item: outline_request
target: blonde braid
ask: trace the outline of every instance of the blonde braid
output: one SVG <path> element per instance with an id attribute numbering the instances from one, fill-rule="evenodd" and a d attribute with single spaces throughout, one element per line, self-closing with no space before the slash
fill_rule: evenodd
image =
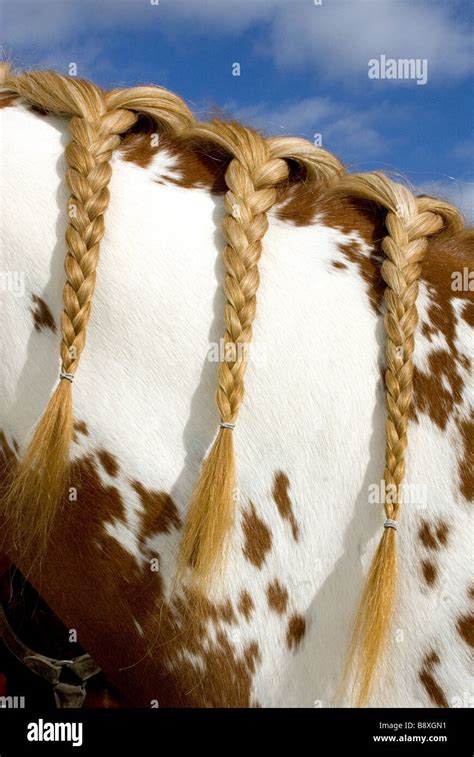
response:
<path id="1" fill-rule="evenodd" d="M 268 143 L 259 135 L 236 124 L 215 121 L 207 125 L 197 126 L 186 136 L 191 139 L 217 143 L 232 157 L 224 177 L 228 188 L 225 198 L 226 216 L 223 223 L 223 231 L 226 243 L 223 255 L 226 272 L 224 288 L 226 297 L 224 347 L 226 357 L 231 356 L 219 364 L 216 402 L 222 424 L 235 424 L 244 395 L 244 377 L 248 360 L 247 350 L 252 338 L 252 327 L 256 310 L 256 296 L 260 280 L 258 266 L 262 250 L 262 240 L 268 228 L 267 212 L 276 201 L 276 185 L 288 178 L 288 166 L 284 160 L 271 157 Z M 179 572 L 183 572 L 190 563 L 194 567 L 193 580 L 203 589 L 223 561 L 227 537 L 232 527 L 234 511 L 234 491 L 235 471 L 232 428 L 221 426 L 212 448 L 205 460 L 191 503 L 182 543 Z"/>
<path id="2" fill-rule="evenodd" d="M 442 216 L 430 210 L 420 210 L 426 203 L 418 203 L 409 190 L 402 186 L 394 185 L 398 199 L 397 212 L 388 212 L 385 223 L 388 233 L 381 245 L 386 258 L 381 267 L 382 276 L 387 286 L 384 293 L 386 311 L 384 322 L 387 335 L 386 354 L 387 369 L 385 378 L 387 391 L 386 453 L 384 477 L 386 486 L 390 485 L 397 494 L 394 501 L 385 502 L 387 518 L 397 520 L 399 512 L 398 490 L 405 477 L 405 460 L 407 444 L 407 429 L 413 394 L 413 368 L 414 336 L 418 321 L 417 301 L 421 268 L 428 246 L 428 237 L 440 231 L 444 225 Z"/>
<path id="3" fill-rule="evenodd" d="M 385 462 L 384 478 L 385 482 L 384 508 L 387 519 L 382 537 L 372 562 L 361 598 L 350 645 L 345 678 L 354 662 L 356 666 L 354 685 L 357 705 L 365 705 L 370 695 L 374 673 L 387 640 L 396 597 L 397 569 L 396 528 L 400 510 L 399 491 L 405 475 L 405 463 L 407 444 L 407 429 L 413 397 L 413 368 L 414 336 L 418 321 L 417 300 L 421 267 L 428 245 L 428 237 L 437 233 L 446 225 L 453 233 L 462 228 L 462 218 L 449 204 L 427 198 L 415 198 L 407 188 L 392 182 L 381 173 L 347 177 L 337 186 L 336 192 L 344 192 L 376 201 L 388 210 L 385 222 L 388 234 L 381 243 L 385 257 L 381 270 L 386 286 L 384 297 L 386 309 L 384 323 L 387 336 L 385 377 L 387 410 Z"/>
<path id="4" fill-rule="evenodd" d="M 51 112 L 71 115 L 70 128 L 72 139 L 65 151 L 68 164 L 67 182 L 71 191 L 69 202 L 69 223 L 66 231 L 67 253 L 65 262 L 66 282 L 63 291 L 64 309 L 61 318 L 61 346 L 62 370 L 59 383 L 53 394 L 28 446 L 14 471 L 4 506 L 7 515 L 13 522 L 13 531 L 21 536 L 21 547 L 27 549 L 33 545 L 42 547 L 47 539 L 58 504 L 66 487 L 70 445 L 73 433 L 72 382 L 85 344 L 87 323 L 89 319 L 99 257 L 99 248 L 104 232 L 104 214 L 109 202 L 108 186 L 111 176 L 110 158 L 120 143 L 120 133 L 129 129 L 136 121 L 136 115 L 123 110 L 108 113 L 103 92 L 89 82 L 73 79 L 48 72 L 36 72 L 12 77 L 5 85 L 28 102 L 46 108 Z"/>
<path id="5" fill-rule="evenodd" d="M 267 211 L 275 204 L 276 194 L 275 185 L 288 177 L 288 167 L 284 161 L 270 158 L 269 145 L 249 132 L 243 137 L 241 128 L 236 134 L 242 138 L 234 146 L 236 156 L 230 163 L 225 176 L 228 189 L 225 199 L 226 218 L 223 223 L 223 232 L 226 242 L 223 255 L 226 272 L 224 290 L 226 295 L 224 344 L 248 347 L 252 338 L 252 327 L 256 310 L 256 295 L 260 281 L 258 266 L 262 250 L 262 240 L 268 228 Z M 243 380 L 247 364 L 247 350 L 243 349 L 243 360 L 221 362 L 219 368 L 219 379 L 216 400 L 222 421 L 235 422 L 244 394 Z M 236 128 L 222 123 L 221 130 L 230 132 L 227 137 L 229 142 Z"/>
<path id="6" fill-rule="evenodd" d="M 227 215 L 223 223 L 223 233 L 227 243 L 223 255 L 227 272 L 224 288 L 226 294 L 224 348 L 228 345 L 247 348 L 251 343 L 252 329 L 256 308 L 256 295 L 260 281 L 258 265 L 262 250 L 262 240 L 268 228 L 267 213 L 277 200 L 276 186 L 288 177 L 289 171 L 287 161 L 294 160 L 305 166 L 311 177 L 331 184 L 343 169 L 337 160 L 324 151 L 317 151 L 308 143 L 303 140 L 288 138 L 277 138 L 265 141 L 259 135 L 232 124 L 219 123 L 219 138 L 224 138 L 228 150 L 232 138 L 235 158 L 229 164 L 225 177 L 228 188 L 224 203 Z M 228 360 L 220 363 L 216 402 L 222 421 L 234 423 L 244 396 L 243 380 L 247 364 L 247 349 L 243 349 L 244 359 L 236 361 Z"/>
<path id="7" fill-rule="evenodd" d="M 182 101 L 174 95 L 158 88 L 149 87 L 106 93 L 89 82 L 58 75 L 47 71 L 12 76 L 8 67 L 2 66 L 0 76 L 3 96 L 10 93 L 52 113 L 70 116 L 69 127 L 72 139 L 66 149 L 67 181 L 71 194 L 68 202 L 69 222 L 66 232 L 67 253 L 65 261 L 66 281 L 63 291 L 64 309 L 61 318 L 61 352 L 62 366 L 59 383 L 35 431 L 32 439 L 12 473 L 6 495 L 2 499 L 2 508 L 12 525 L 12 533 L 21 537 L 20 547 L 27 550 L 34 545 L 36 554 L 40 554 L 46 543 L 67 483 L 70 449 L 73 431 L 72 384 L 86 342 L 86 328 L 90 317 L 101 241 L 104 234 L 104 215 L 109 203 L 109 184 L 112 172 L 110 163 L 114 150 L 120 146 L 120 136 L 133 126 L 142 112 L 153 118 L 162 129 L 179 132 L 192 122 L 192 116 Z"/>
<path id="8" fill-rule="evenodd" d="M 187 140 L 216 144 L 231 157 L 225 176 L 228 189 L 224 201 L 227 214 L 222 225 L 226 243 L 223 255 L 226 272 L 224 287 L 226 297 L 224 347 L 225 359 L 219 365 L 216 401 L 221 421 L 217 436 L 204 462 L 191 502 L 182 542 L 178 571 L 179 578 L 189 566 L 193 567 L 192 579 L 196 587 L 205 591 L 211 578 L 224 567 L 227 539 L 232 527 L 234 515 L 235 466 L 233 446 L 233 430 L 244 395 L 244 378 L 256 309 L 256 297 L 260 280 L 258 265 L 262 250 L 262 240 L 268 228 L 268 212 L 277 200 L 277 188 L 287 183 L 291 164 L 296 163 L 303 172 L 303 180 L 323 186 L 331 186 L 338 181 L 344 170 L 339 161 L 328 153 L 301 139 L 284 137 L 266 140 L 254 131 L 233 123 L 215 122 L 195 127 L 185 134 Z"/>
<path id="9" fill-rule="evenodd" d="M 67 180 L 71 193 L 69 200 L 69 224 L 66 231 L 67 253 L 65 264 L 67 280 L 63 291 L 64 309 L 61 320 L 62 343 L 61 352 L 63 371 L 74 374 L 77 369 L 86 340 L 86 328 L 91 312 L 91 303 L 96 281 L 96 271 L 99 260 L 100 244 L 104 234 L 104 215 L 110 200 L 108 187 L 112 172 L 110 161 L 114 150 L 120 146 L 120 134 L 132 126 L 138 119 L 135 114 L 125 110 L 106 113 L 104 98 L 101 110 L 94 119 L 87 120 L 76 116 L 71 119 L 69 127 L 73 139 L 66 149 L 66 158 L 69 165 Z"/>

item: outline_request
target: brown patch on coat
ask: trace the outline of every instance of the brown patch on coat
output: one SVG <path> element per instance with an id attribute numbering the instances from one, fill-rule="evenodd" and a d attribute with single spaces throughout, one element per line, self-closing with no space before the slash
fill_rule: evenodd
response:
<path id="1" fill-rule="evenodd" d="M 422 560 L 422 570 L 424 579 L 428 585 L 428 586 L 432 586 L 435 582 L 437 577 L 437 568 L 431 561 L 427 560 Z"/>
<path id="2" fill-rule="evenodd" d="M 88 437 L 89 433 L 86 423 L 83 421 L 74 421 L 74 430 Z"/>
<path id="3" fill-rule="evenodd" d="M 172 175 L 165 175 L 164 178 L 177 186 L 185 188 L 207 188 L 212 194 L 224 194 L 228 189 L 225 180 L 225 173 L 230 160 L 229 156 L 214 144 L 192 144 L 177 140 L 168 140 L 164 142 L 163 148 L 169 151 L 175 160 L 175 167 Z"/>
<path id="4" fill-rule="evenodd" d="M 243 529 L 245 540 L 245 544 L 243 548 L 243 553 L 248 561 L 258 568 L 261 568 L 266 558 L 267 553 L 271 550 L 272 544 L 272 537 L 269 529 L 263 520 L 259 518 L 254 505 L 250 502 L 250 507 L 243 515 Z"/>
<path id="5" fill-rule="evenodd" d="M 119 465 L 116 459 L 112 454 L 105 450 L 100 450 L 97 454 L 97 456 L 106 473 L 112 477 L 117 477 L 119 470 Z"/>
<path id="6" fill-rule="evenodd" d="M 436 528 L 436 535 L 439 543 L 446 547 L 447 541 L 447 535 L 449 531 L 449 527 L 444 521 L 440 521 Z"/>
<path id="7" fill-rule="evenodd" d="M 305 634 L 306 630 L 306 622 L 303 616 L 295 613 L 289 620 L 288 624 L 286 638 L 288 649 L 296 649 L 299 645 Z"/>
<path id="8" fill-rule="evenodd" d="M 224 632 L 218 631 L 214 642 L 204 645 L 202 640 L 205 635 L 201 626 L 200 633 L 193 631 L 187 633 L 178 647 L 184 651 L 200 657 L 202 661 L 202 669 L 185 658 L 179 662 L 179 672 L 177 680 L 183 702 L 181 706 L 196 707 L 250 707 L 252 679 L 260 659 L 259 647 L 255 640 L 247 644 L 241 657 L 237 655 L 233 646 Z M 162 688 L 157 690 L 164 692 Z"/>
<path id="9" fill-rule="evenodd" d="M 140 541 L 142 542 L 153 533 L 170 533 L 172 528 L 179 529 L 182 525 L 177 508 L 171 497 L 166 492 L 160 491 L 148 490 L 139 481 L 133 481 L 131 485 L 135 492 L 139 495 L 144 512 L 140 534 Z"/>
<path id="10" fill-rule="evenodd" d="M 101 508 L 106 515 L 105 520 L 118 520 L 125 521 L 125 511 L 120 493 L 116 487 L 103 484 L 100 478 L 96 462 L 92 455 L 88 455 L 79 461 L 72 464 L 72 469 L 70 479 L 70 486 L 74 486 L 77 490 L 77 502 L 69 504 L 70 507 L 76 509 L 77 503 L 81 501 L 80 497 L 81 491 L 88 503 L 92 491 L 96 491 L 100 495 L 101 503 Z"/>
<path id="11" fill-rule="evenodd" d="M 463 399 L 464 381 L 453 358 L 453 351 L 449 352 L 445 349 L 438 349 L 430 352 L 427 358 L 428 372 L 421 371 L 415 364 L 413 375 L 413 383 L 416 388 L 412 413 L 412 418 L 416 419 L 418 413 L 425 413 L 440 429 L 444 430 L 455 408 L 461 404 Z M 442 380 L 443 376 L 446 380 L 446 385 Z"/>
<path id="12" fill-rule="evenodd" d="M 228 599 L 218 606 L 218 617 L 227 624 L 236 624 L 237 620 L 231 601 Z"/>
<path id="13" fill-rule="evenodd" d="M 472 293 L 468 291 L 452 291 L 452 272 L 463 269 L 472 257 L 474 235 L 472 230 L 467 229 L 455 235 L 441 234 L 429 238 L 427 254 L 422 264 L 422 280 L 426 285 L 431 302 L 425 317 L 421 322 L 422 333 L 429 339 L 436 335 L 443 335 L 448 346 L 444 349 L 435 349 L 428 356 L 428 372 L 422 372 L 415 365 L 414 378 L 414 399 L 413 418 L 419 412 L 425 412 L 441 430 L 445 429 L 456 408 L 461 404 L 465 385 L 462 371 L 469 370 L 470 361 L 468 356 L 460 351 L 456 342 L 456 332 L 457 318 L 453 300 L 464 300 L 463 312 L 471 312 L 472 300 Z M 441 381 L 444 376 L 446 385 Z"/>
<path id="14" fill-rule="evenodd" d="M 83 434 L 84 436 L 88 436 L 89 432 L 87 427 L 84 421 L 74 421 L 73 430 L 73 441 L 78 444 L 79 440 L 79 434 Z"/>
<path id="15" fill-rule="evenodd" d="M 429 549 L 437 549 L 438 547 L 436 540 L 434 536 L 431 531 L 431 525 L 426 521 L 422 521 L 421 525 L 419 529 L 418 534 L 419 538 L 425 547 Z"/>
<path id="16" fill-rule="evenodd" d="M 464 640 L 469 646 L 474 647 L 474 613 L 468 613 L 457 620 L 456 626 L 459 633 Z"/>
<path id="17" fill-rule="evenodd" d="M 449 706 L 445 695 L 434 676 L 435 668 L 440 662 L 438 654 L 434 652 L 432 652 L 424 658 L 422 667 L 419 674 L 419 678 L 425 689 L 430 699 L 436 706 L 448 708 Z"/>
<path id="18" fill-rule="evenodd" d="M 435 531 L 437 540 L 439 545 L 446 547 L 448 542 L 449 526 L 444 520 L 441 519 L 436 522 L 435 527 Z"/>
<path id="19" fill-rule="evenodd" d="M 261 657 L 256 639 L 250 639 L 238 652 L 232 641 L 232 630 L 228 633 L 221 625 L 234 626 L 237 622 L 230 600 L 212 603 L 184 586 L 169 598 L 165 597 L 160 571 L 152 571 L 147 563 L 141 567 L 132 555 L 107 533 L 104 524 L 116 520 L 125 521 L 125 508 L 120 492 L 114 487 L 104 485 L 98 474 L 96 458 L 91 456 L 72 463 L 69 483 L 77 488 L 77 502 L 68 502 L 55 522 L 48 549 L 41 566 L 41 575 L 32 568 L 29 578 L 67 628 L 76 627 L 81 642 L 120 691 L 125 691 L 133 706 L 147 707 L 152 699 L 158 699 L 160 707 L 249 707 L 253 704 L 252 681 Z M 149 533 L 147 506 L 154 505 L 156 497 L 139 486 L 139 492 L 143 495 L 145 509 L 139 529 L 141 533 Z M 28 555 L 17 554 L 12 546 L 10 558 L 24 571 L 29 565 Z M 143 637 L 136 631 L 136 623 L 142 627 Z"/>
<path id="20" fill-rule="evenodd" d="M 159 183 L 168 182 L 184 188 L 204 188 L 213 193 L 221 194 L 226 192 L 225 174 L 230 158 L 222 149 L 213 144 L 195 143 L 168 136 L 160 136 L 156 145 L 156 131 L 152 124 L 147 124 L 142 118 L 124 139 L 121 146 L 121 152 L 124 159 L 146 169 L 158 153 L 165 151 L 174 159 L 173 167 L 168 174 L 163 174 Z"/>
<path id="21" fill-rule="evenodd" d="M 151 121 L 142 117 L 137 122 L 123 138 L 119 151 L 123 159 L 136 165 L 142 168 L 148 168 L 159 149 L 159 145 L 154 144 L 157 139 L 156 131 Z"/>
<path id="22" fill-rule="evenodd" d="M 237 606 L 239 611 L 244 617 L 248 621 L 251 617 L 254 610 L 254 603 L 250 594 L 244 589 L 240 594 L 239 601 Z"/>
<path id="23" fill-rule="evenodd" d="M 288 602 L 288 590 L 276 579 L 267 585 L 267 597 L 269 608 L 279 614 L 285 613 Z"/>
<path id="24" fill-rule="evenodd" d="M 380 214 L 374 204 L 357 198 L 336 197 L 309 183 L 300 183 L 291 187 L 287 197 L 283 199 L 277 210 L 277 216 L 280 220 L 288 222 L 300 227 L 311 225 L 318 219 L 321 223 L 330 227 L 339 229 L 345 233 L 350 233 L 360 228 L 363 220 L 363 233 L 374 242 L 373 227 Z"/>
<path id="25" fill-rule="evenodd" d="M 446 546 L 447 542 L 447 538 L 449 531 L 449 526 L 444 521 L 440 520 L 436 524 L 432 525 L 426 520 L 422 520 L 419 528 L 418 535 L 420 540 L 425 547 L 430 550 L 438 550 L 440 546 Z"/>
<path id="26" fill-rule="evenodd" d="M 422 519 L 420 525 L 418 532 L 418 536 L 421 542 L 426 549 L 431 552 L 436 552 L 442 547 L 446 547 L 448 539 L 449 527 L 445 521 L 441 520 L 431 524 L 427 521 Z M 438 573 L 438 569 L 432 559 L 423 559 L 421 562 L 421 568 L 424 580 L 428 586 L 433 586 L 437 579 Z"/>
<path id="27" fill-rule="evenodd" d="M 272 493 L 279 512 L 282 519 L 287 520 L 291 527 L 294 540 L 298 542 L 300 533 L 298 525 L 293 510 L 293 506 L 288 491 L 290 483 L 287 475 L 280 471 L 275 474 Z"/>
<path id="28" fill-rule="evenodd" d="M 208 618 L 212 620 L 214 623 L 223 622 L 227 625 L 237 624 L 238 622 L 237 617 L 234 611 L 232 603 L 230 599 L 226 599 L 220 603 L 212 603 L 206 600 L 204 603 L 205 612 Z"/>
<path id="29" fill-rule="evenodd" d="M 341 261 L 336 261 L 332 261 L 332 263 L 331 264 L 333 268 L 341 270 L 347 270 L 348 268 L 348 266 L 344 263 Z"/>
<path id="30" fill-rule="evenodd" d="M 244 653 L 244 658 L 246 665 L 248 669 L 252 674 L 255 673 L 256 668 L 258 663 L 261 659 L 259 648 L 257 642 L 251 642 L 247 647 Z"/>
<path id="31" fill-rule="evenodd" d="M 54 319 L 48 306 L 41 298 L 36 295 L 32 295 L 32 300 L 34 307 L 29 310 L 33 316 L 35 330 L 39 332 L 45 329 L 49 329 L 54 333 L 56 333 L 56 327 Z"/>
<path id="32" fill-rule="evenodd" d="M 372 248 L 369 255 L 364 253 L 359 242 L 354 241 L 352 242 L 338 245 L 340 250 L 350 262 L 356 265 L 360 276 L 366 287 L 368 297 L 372 310 L 378 315 L 380 315 L 385 286 L 381 273 L 381 255 L 379 250 Z"/>

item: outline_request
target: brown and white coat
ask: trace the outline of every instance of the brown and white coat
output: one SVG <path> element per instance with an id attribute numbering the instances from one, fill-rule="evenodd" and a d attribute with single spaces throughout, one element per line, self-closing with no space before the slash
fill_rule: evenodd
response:
<path id="1" fill-rule="evenodd" d="M 129 700 L 143 706 L 278 707 L 332 706 L 359 592 L 380 533 L 385 422 L 381 258 L 382 220 L 374 204 L 351 198 L 328 198 L 305 185 L 291 186 L 272 209 L 260 266 L 261 282 L 243 404 L 234 440 L 238 465 L 237 514 L 224 583 L 216 585 L 197 622 L 191 589 L 171 596 L 178 544 L 189 501 L 203 457 L 213 439 L 218 419 L 213 401 L 217 365 L 210 358 L 223 333 L 223 167 L 219 160 L 168 139 L 155 146 L 137 128 L 113 156 L 109 206 L 87 343 L 75 389 L 75 434 L 69 498 L 55 526 L 41 569 L 30 576 L 37 589 Z M 473 645 L 470 507 L 473 497 L 473 450 L 472 371 L 474 308 L 471 289 L 454 290 L 452 274 L 472 267 L 472 236 L 434 237 L 423 265 L 415 355 L 414 408 L 409 428 L 406 485 L 419 497 L 405 502 L 399 529 L 399 588 L 395 621 L 371 704 L 384 707 L 467 706 L 472 699 L 469 665 Z M 64 179 L 65 120 L 36 113 L 13 101 L 1 109 L 1 269 L 6 283 L 1 294 L 2 380 L 0 423 L 5 461 L 24 446 L 57 381 L 67 195 Z M 10 556 L 27 572 L 13 547 Z"/>

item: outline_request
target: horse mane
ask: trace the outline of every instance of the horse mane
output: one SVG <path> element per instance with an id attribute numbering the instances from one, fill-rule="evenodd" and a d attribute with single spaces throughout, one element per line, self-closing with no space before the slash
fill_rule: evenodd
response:
<path id="1" fill-rule="evenodd" d="M 383 217 L 384 236 L 382 241 L 386 345 L 385 385 L 387 410 L 384 479 L 386 487 L 382 535 L 361 596 L 349 648 L 346 676 L 352 676 L 356 704 L 365 705 L 387 640 L 395 602 L 397 578 L 397 524 L 400 514 L 399 490 L 404 478 L 408 423 L 412 406 L 414 335 L 418 319 L 417 300 L 421 269 L 430 237 L 442 234 L 472 238 L 472 231 L 465 229 L 461 214 L 450 204 L 428 196 L 416 197 L 410 189 L 381 172 L 350 174 L 335 156 L 305 140 L 293 137 L 267 137 L 236 122 L 217 119 L 207 122 L 197 121 L 181 98 L 162 88 L 149 86 L 106 91 L 90 82 L 47 71 L 14 73 L 8 64 L 0 63 L 0 98 L 16 98 L 44 112 L 68 117 L 71 140 L 65 150 L 69 191 L 65 257 L 66 282 L 63 291 L 59 382 L 27 446 L 13 466 L 0 504 L 2 516 L 22 550 L 30 556 L 41 554 L 60 509 L 68 480 L 70 446 L 73 434 L 73 385 L 85 347 L 107 210 L 113 151 L 130 144 L 130 136 L 141 122 L 145 122 L 164 139 L 171 139 L 207 154 L 214 152 L 222 162 L 226 215 L 223 222 L 225 278 L 224 345 L 233 348 L 231 359 L 219 362 L 215 400 L 221 420 L 213 444 L 205 458 L 190 503 L 178 560 L 178 578 L 189 581 L 205 597 L 211 582 L 219 579 L 225 567 L 226 546 L 234 518 L 236 478 L 233 437 L 245 392 L 244 382 L 256 308 L 262 242 L 268 227 L 268 213 L 292 183 L 333 198 L 358 198 L 376 207 Z"/>

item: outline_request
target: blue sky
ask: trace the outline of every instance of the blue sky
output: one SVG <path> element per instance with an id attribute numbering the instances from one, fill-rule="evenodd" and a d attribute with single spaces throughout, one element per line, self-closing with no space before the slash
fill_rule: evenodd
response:
<path id="1" fill-rule="evenodd" d="M 461 206 L 466 216 L 474 222 L 473 57 L 472 43 L 474 4 L 465 0 L 321 0 L 236 0 L 0 0 L 0 39 L 5 54 L 18 68 L 50 67 L 67 74 L 71 63 L 77 64 L 78 74 L 108 87 L 146 83 L 161 84 L 183 97 L 197 114 L 203 116 L 216 109 L 272 134 L 298 134 L 312 140 L 320 132 L 324 147 L 336 153 L 353 171 L 380 168 L 404 175 L 419 190 L 442 195 Z M 413 58 L 427 61 L 428 82 L 421 86 L 414 80 L 369 79 L 368 62 L 383 55 L 389 58 Z M 234 63 L 240 64 L 240 76 L 233 76 Z"/>

